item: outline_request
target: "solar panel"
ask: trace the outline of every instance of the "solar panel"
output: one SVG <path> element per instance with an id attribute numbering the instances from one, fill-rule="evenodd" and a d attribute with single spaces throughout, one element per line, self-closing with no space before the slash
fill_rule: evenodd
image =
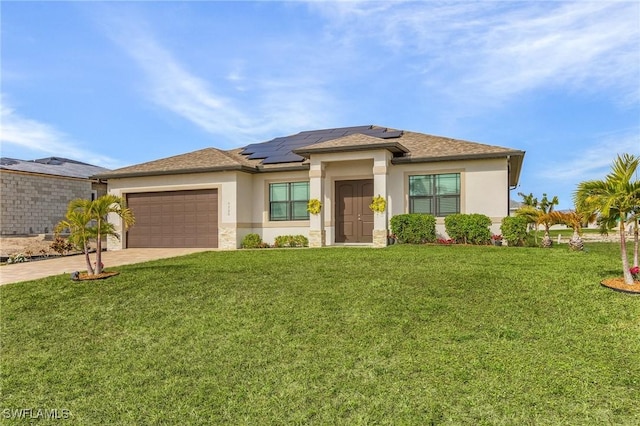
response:
<path id="1" fill-rule="evenodd" d="M 403 131 L 388 131 L 384 128 L 369 126 L 358 126 L 308 131 L 304 131 L 294 135 L 283 137 L 278 137 L 266 142 L 247 145 L 240 153 L 244 155 L 248 155 L 248 159 L 263 159 L 262 164 L 273 164 L 291 162 L 302 162 L 304 158 L 293 153 L 292 150 L 302 147 L 332 140 L 345 136 L 353 134 L 363 134 L 383 139 L 396 138 L 402 135 Z"/>
<path id="2" fill-rule="evenodd" d="M 0 165 L 6 166 L 18 164 L 19 163 L 17 160 L 10 158 L 6 157 L 2 157 L 1 159 L 0 157 Z"/>
<path id="3" fill-rule="evenodd" d="M 386 139 L 393 138 L 397 138 L 403 135 L 403 131 L 399 130 L 400 131 L 396 131 L 386 132 L 384 138 Z"/>
<path id="4" fill-rule="evenodd" d="M 293 162 L 300 162 L 304 161 L 304 157 L 302 157 L 296 154 L 290 152 L 281 155 L 277 155 L 271 156 L 267 158 L 263 161 L 263 164 L 273 164 Z"/>

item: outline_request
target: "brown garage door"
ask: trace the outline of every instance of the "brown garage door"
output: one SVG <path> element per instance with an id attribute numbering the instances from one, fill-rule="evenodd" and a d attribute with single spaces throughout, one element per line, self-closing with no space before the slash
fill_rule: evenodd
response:
<path id="1" fill-rule="evenodd" d="M 128 207 L 133 211 L 135 218 L 135 225 L 130 228 L 127 235 L 127 247 L 132 248 L 173 247 L 205 247 L 214 248 L 218 247 L 218 236 L 217 189 L 207 190 L 175 191 L 127 194 Z"/>

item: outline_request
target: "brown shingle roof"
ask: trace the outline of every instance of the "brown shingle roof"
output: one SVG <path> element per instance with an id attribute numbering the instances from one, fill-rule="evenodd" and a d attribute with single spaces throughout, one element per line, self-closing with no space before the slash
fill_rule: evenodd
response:
<path id="1" fill-rule="evenodd" d="M 212 171 L 231 170 L 236 170 L 255 171 L 254 167 L 248 162 L 236 157 L 229 153 L 215 148 L 206 148 L 201 150 L 152 161 L 118 169 L 94 176 L 103 179 L 111 178 L 184 173 L 195 173 Z"/>
<path id="2" fill-rule="evenodd" d="M 498 146 L 490 145 L 450 138 L 405 131 L 399 141 L 410 151 L 403 157 L 394 159 L 395 162 L 431 161 L 435 160 L 439 161 L 444 159 L 469 158 L 505 157 L 510 154 L 524 154 L 524 152 Z"/>
<path id="3" fill-rule="evenodd" d="M 407 153 L 408 151 L 399 141 L 400 138 L 386 139 L 382 139 L 377 137 L 360 134 L 352 134 L 343 137 L 302 147 L 293 151 L 295 153 L 308 158 L 312 153 L 340 152 L 366 150 L 381 148 L 387 149 L 395 153 Z"/>
<path id="4" fill-rule="evenodd" d="M 372 134 L 353 133 L 330 140 L 324 140 L 294 149 L 293 153 L 307 157 L 304 161 L 273 164 L 264 164 L 262 159 L 249 159 L 249 155 L 243 154 L 244 148 L 223 151 L 215 148 L 210 148 L 127 167 L 97 175 L 98 178 L 110 178 L 185 173 L 195 173 L 226 170 L 239 170 L 252 173 L 260 172 L 308 169 L 308 157 L 314 153 L 341 152 L 384 148 L 394 153 L 393 164 L 417 162 L 426 162 L 468 159 L 497 158 L 508 158 L 511 165 L 511 180 L 517 184 L 524 156 L 524 151 L 462 140 L 407 131 L 401 131 L 373 126 L 361 126 Z M 383 129 L 387 138 L 377 137 Z"/>
<path id="5" fill-rule="evenodd" d="M 410 152 L 401 157 L 396 157 L 391 161 L 395 164 L 415 162 L 427 162 L 453 160 L 462 160 L 490 158 L 507 158 L 510 164 L 510 185 L 516 185 L 520 175 L 525 152 L 520 150 L 450 138 L 405 131 L 399 140 Z"/>

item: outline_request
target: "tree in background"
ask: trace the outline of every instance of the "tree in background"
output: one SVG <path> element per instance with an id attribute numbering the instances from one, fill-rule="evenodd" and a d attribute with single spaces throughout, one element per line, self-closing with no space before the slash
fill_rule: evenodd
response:
<path id="1" fill-rule="evenodd" d="M 630 271 L 626 245 L 626 225 L 631 224 L 634 234 L 634 266 L 638 266 L 638 223 L 640 211 L 640 181 L 637 177 L 637 170 L 640 162 L 640 158 L 629 154 L 617 155 L 612 165 L 612 170 L 604 180 L 593 180 L 581 182 L 574 193 L 574 200 L 578 209 L 582 212 L 598 214 L 600 226 L 611 229 L 617 223 L 620 237 L 620 246 L 624 280 L 626 284 L 633 284 L 634 280 Z"/>
<path id="2" fill-rule="evenodd" d="M 516 211 L 516 216 L 525 217 L 530 224 L 535 224 L 537 233 L 537 227 L 541 225 L 544 227 L 544 237 L 542 242 L 542 246 L 548 248 L 552 246 L 552 241 L 549 234 L 549 230 L 552 225 L 556 223 L 553 215 L 554 207 L 560 203 L 556 195 L 550 201 L 544 192 L 542 199 L 538 201 L 532 194 L 526 195 L 522 193 L 518 193 L 523 197 L 523 206 Z"/>
<path id="3" fill-rule="evenodd" d="M 582 227 L 586 226 L 596 218 L 596 215 L 592 213 L 590 214 L 582 212 L 572 211 L 564 212 L 558 211 L 554 211 L 549 214 L 554 223 L 562 223 L 573 228 L 573 234 L 569 242 L 569 247 L 573 250 L 581 251 L 584 247 L 584 243 L 581 237 L 582 235 Z"/>

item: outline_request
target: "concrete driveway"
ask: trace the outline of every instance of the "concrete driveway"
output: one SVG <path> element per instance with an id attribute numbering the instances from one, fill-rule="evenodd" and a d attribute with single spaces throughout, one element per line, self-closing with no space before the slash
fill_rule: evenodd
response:
<path id="1" fill-rule="evenodd" d="M 62 274 L 70 274 L 75 271 L 86 271 L 86 264 L 84 255 L 74 255 L 43 260 L 5 265 L 0 267 L 0 285 L 37 279 Z M 144 249 L 127 249 L 102 252 L 102 261 L 107 270 L 112 267 L 122 265 L 138 263 L 159 259 L 174 257 L 193 253 L 214 250 L 209 248 L 146 248 Z M 95 262 L 95 254 L 91 254 L 91 259 Z"/>

